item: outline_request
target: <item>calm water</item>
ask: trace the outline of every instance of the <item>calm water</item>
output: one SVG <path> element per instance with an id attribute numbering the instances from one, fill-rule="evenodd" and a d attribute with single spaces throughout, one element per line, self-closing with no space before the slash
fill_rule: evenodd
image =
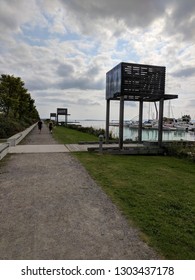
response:
<path id="1" fill-rule="evenodd" d="M 195 134 L 194 132 L 176 131 L 163 131 L 163 140 L 182 140 L 180 139 L 186 140 L 195 141 Z M 158 139 L 158 131 L 156 130 L 150 130 L 144 129 L 142 132 L 142 137 L 143 141 L 157 141 Z M 91 126 L 97 129 L 101 128 L 105 129 L 105 121 L 85 121 L 81 120 L 83 121 L 79 121 L 81 125 L 85 127 L 89 127 Z M 124 140 L 126 139 L 130 139 L 135 140 L 138 135 L 138 130 L 136 129 L 131 129 L 127 127 L 124 127 Z M 113 136 L 118 137 L 119 133 L 119 128 L 115 126 L 110 126 L 110 130 L 113 134 Z"/>

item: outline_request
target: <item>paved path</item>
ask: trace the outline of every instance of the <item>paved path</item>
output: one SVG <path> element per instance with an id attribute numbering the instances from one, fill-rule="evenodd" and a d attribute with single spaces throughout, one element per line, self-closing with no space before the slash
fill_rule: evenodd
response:
<path id="1" fill-rule="evenodd" d="M 70 153 L 64 152 L 52 152 L 38 153 L 38 149 L 36 153 L 14 153 L 7 156 L 0 164 L 0 259 L 30 259 L 34 260 L 43 259 L 54 259 L 58 260 L 69 259 L 158 259 L 156 253 L 143 242 L 139 239 L 139 231 L 129 225 L 125 219 L 97 184 L 92 179 L 81 164 Z M 22 144 L 30 147 L 34 145 L 47 145 L 51 148 L 57 144 L 49 133 L 45 125 L 40 135 L 36 127 L 22 143 Z"/>
<path id="2" fill-rule="evenodd" d="M 12 147 L 9 148 L 9 153 L 15 154 L 17 153 L 21 154 L 22 153 L 59 153 L 70 152 L 68 148 L 67 149 L 65 145 L 57 145 L 59 144 L 54 145 L 50 145 L 46 144 L 48 145 L 19 145 Z"/>

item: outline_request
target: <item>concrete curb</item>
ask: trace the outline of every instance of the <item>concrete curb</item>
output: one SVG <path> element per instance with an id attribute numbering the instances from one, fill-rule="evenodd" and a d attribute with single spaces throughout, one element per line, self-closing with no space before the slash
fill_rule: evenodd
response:
<path id="1" fill-rule="evenodd" d="M 7 143 L 9 143 L 9 146 L 15 146 L 23 140 L 32 130 L 37 124 L 36 122 L 35 124 L 34 124 L 25 130 L 21 132 L 14 135 L 7 139 Z"/>
<path id="2" fill-rule="evenodd" d="M 5 143 L 0 144 L 0 160 L 7 155 L 8 152 L 9 154 L 9 147 L 11 147 L 15 146 L 21 142 L 32 130 L 37 124 L 36 122 L 35 124 L 34 124 L 23 131 L 14 135 L 7 139 L 7 142 Z"/>
<path id="3" fill-rule="evenodd" d="M 4 156 L 7 155 L 8 151 L 9 153 L 9 144 L 7 143 L 4 143 L 0 144 L 0 160 L 3 159 Z"/>

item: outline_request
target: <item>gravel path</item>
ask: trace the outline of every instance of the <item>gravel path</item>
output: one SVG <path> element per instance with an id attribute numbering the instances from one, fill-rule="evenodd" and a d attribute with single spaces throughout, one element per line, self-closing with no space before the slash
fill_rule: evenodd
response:
<path id="1" fill-rule="evenodd" d="M 157 254 L 143 242 L 139 239 L 139 231 L 129 225 L 125 219 L 97 184 L 91 178 L 82 165 L 69 153 L 52 153 L 38 154 L 13 154 L 6 157 L 0 164 L 0 259 L 30 259 L 35 260 L 40 259 L 54 259 L 58 260 L 67 259 L 79 260 L 96 259 L 158 259 Z M 36 127 L 25 139 L 22 144 L 57 144 L 49 133 L 45 125 L 40 135 Z"/>

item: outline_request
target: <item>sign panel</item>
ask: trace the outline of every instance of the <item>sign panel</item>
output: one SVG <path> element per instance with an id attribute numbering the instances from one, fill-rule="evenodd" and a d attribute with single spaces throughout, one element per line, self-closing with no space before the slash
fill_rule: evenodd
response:
<path id="1" fill-rule="evenodd" d="M 113 98 L 115 94 L 119 94 L 121 91 L 121 64 L 118 65 L 108 72 L 107 71 L 106 78 L 106 99 L 108 99 Z"/>
<path id="2" fill-rule="evenodd" d="M 147 98 L 158 100 L 161 96 L 165 94 L 165 80 L 166 68 L 163 66 L 159 66 L 139 64 L 121 62 L 121 63 L 114 67 L 114 68 L 107 72 L 106 77 L 106 100 L 113 99 L 118 99 L 122 96 L 125 96 L 126 100 L 133 100 L 133 101 L 142 99 L 146 97 Z"/>
<path id="3" fill-rule="evenodd" d="M 50 113 L 50 117 L 56 117 L 56 113 Z"/>
<path id="4" fill-rule="evenodd" d="M 68 108 L 57 108 L 57 114 L 60 115 L 67 115 L 68 114 L 67 109 Z"/>

